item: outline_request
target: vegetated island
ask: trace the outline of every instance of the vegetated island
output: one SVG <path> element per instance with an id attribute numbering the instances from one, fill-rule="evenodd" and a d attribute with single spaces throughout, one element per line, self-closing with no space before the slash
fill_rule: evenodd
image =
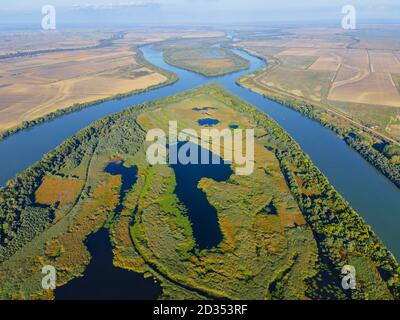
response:
<path id="1" fill-rule="evenodd" d="M 53 292 L 41 289 L 41 266 L 49 264 L 57 268 L 59 287 L 82 274 L 91 259 L 83 240 L 102 227 L 108 228 L 112 240 L 115 266 L 156 278 L 162 287 L 162 299 L 400 299 L 399 265 L 374 232 L 337 192 L 290 136 L 266 115 L 213 83 L 183 93 L 122 111 L 99 120 L 70 138 L 40 161 L 11 180 L 0 192 L 0 298 L 5 299 L 54 298 Z M 177 176 L 173 168 L 167 165 L 149 165 L 146 159 L 146 131 L 155 128 L 167 128 L 169 119 L 178 120 L 180 130 L 187 127 L 201 129 L 198 119 L 211 118 L 219 121 L 213 128 L 255 128 L 255 171 L 249 176 L 231 175 L 225 182 L 203 177 L 198 184 L 199 191 L 204 193 L 217 215 L 217 224 L 222 236 L 220 243 L 211 248 L 199 249 L 188 209 L 177 196 Z M 136 167 L 137 178 L 133 187 L 124 181 L 123 176 L 107 173 L 110 163 L 122 163 L 126 170 Z M 344 291 L 341 284 L 343 265 L 353 265 L 357 271 L 357 290 Z"/>
<path id="2" fill-rule="evenodd" d="M 170 40 L 159 43 L 154 47 L 157 49 L 163 51 L 163 55 L 166 62 L 174 66 L 201 74 L 208 77 L 213 77 L 220 76 L 235 72 L 249 68 L 250 62 L 234 53 L 224 45 L 227 44 L 227 39 L 223 38 L 206 38 L 204 39 L 186 39 Z"/>

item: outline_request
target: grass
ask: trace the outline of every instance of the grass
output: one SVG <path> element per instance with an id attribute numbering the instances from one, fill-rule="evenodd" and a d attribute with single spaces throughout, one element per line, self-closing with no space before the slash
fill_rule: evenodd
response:
<path id="1" fill-rule="evenodd" d="M 71 204 L 75 202 L 77 198 L 80 194 L 84 185 L 84 182 L 80 180 L 68 179 L 64 179 L 57 177 L 46 176 L 43 181 L 41 185 L 36 192 L 36 202 L 43 205 L 52 205 L 58 203 L 62 206 L 67 204 Z"/>
<path id="2" fill-rule="evenodd" d="M 298 69 L 294 70 L 286 67 L 280 67 L 266 72 L 259 76 L 255 80 L 258 84 L 276 89 L 283 92 L 287 92 L 311 100 L 320 101 L 325 98 L 329 89 L 329 85 L 328 84 L 329 80 L 332 76 L 332 72 L 327 72 L 303 70 Z"/>

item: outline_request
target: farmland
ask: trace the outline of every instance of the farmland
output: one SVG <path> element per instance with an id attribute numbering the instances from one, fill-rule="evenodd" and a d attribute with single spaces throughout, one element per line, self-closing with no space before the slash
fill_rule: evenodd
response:
<path id="1" fill-rule="evenodd" d="M 83 273 L 91 258 L 83 240 L 103 226 L 109 230 L 112 239 L 115 266 L 158 279 L 163 291 L 161 298 L 186 299 L 325 299 L 329 298 L 342 299 L 391 299 L 398 296 L 398 265 L 374 233 L 334 189 L 294 141 L 274 121 L 215 84 L 211 84 L 118 113 L 99 120 L 69 139 L 30 168 L 20 174 L 1 190 L 1 219 L 5 219 L 1 231 L 0 298 L 54 298 L 53 292 L 41 290 L 41 266 L 49 263 L 57 268 L 60 287 Z M 249 176 L 231 176 L 224 182 L 203 177 L 198 185 L 216 211 L 223 239 L 216 247 L 198 250 L 187 210 L 176 194 L 177 176 L 174 169 L 167 165 L 149 165 L 145 157 L 145 132 L 155 127 L 166 128 L 169 119 L 178 120 L 182 127 L 189 126 L 201 130 L 197 120 L 210 116 L 220 121 L 217 128 L 234 125 L 255 129 L 255 171 Z M 121 176 L 108 174 L 105 169 L 110 162 L 121 163 L 127 168 L 137 167 L 137 183 L 122 195 L 121 191 L 123 180 Z M 356 266 L 360 287 L 349 296 L 341 289 L 338 279 L 341 267 L 349 263 Z M 48 191 L 54 183 L 74 191 L 72 197 L 59 206 L 53 205 L 60 195 Z M 41 204 L 31 201 L 42 197 Z"/>
<path id="2" fill-rule="evenodd" d="M 112 32 L 101 32 L 94 30 L 84 30 L 80 31 L 74 30 L 48 33 L 45 37 L 43 33 L 31 31 L 9 32 L 4 32 L 0 33 L 0 56 L 5 56 L 8 54 L 23 53 L 34 52 L 40 50 L 67 50 L 84 47 L 89 47 L 97 45 L 100 40 L 112 37 Z"/>
<path id="3" fill-rule="evenodd" d="M 370 34 L 367 26 L 350 34 L 334 28 L 306 29 L 289 29 L 271 39 L 242 39 L 239 46 L 262 56 L 270 61 L 270 68 L 254 77 L 252 81 L 260 86 L 284 96 L 297 97 L 306 102 L 315 103 L 328 109 L 337 110 L 344 113 L 350 118 L 394 139 L 400 140 L 394 131 L 390 129 L 391 121 L 400 114 L 400 93 L 396 84 L 396 80 L 400 72 L 400 63 L 395 49 L 400 45 L 394 35 L 394 26 L 375 28 Z M 354 39 L 360 40 L 355 43 Z"/>
<path id="4" fill-rule="evenodd" d="M 161 32 L 140 30 L 123 33 L 94 33 L 91 39 L 90 32 L 51 33 L 44 35 L 40 34 L 22 33 L 11 37 L 7 34 L 2 36 L 7 43 L 8 50 L 5 54 L 17 55 L 12 58 L 0 58 L 0 94 L 2 98 L 0 104 L 0 133 L 20 127 L 34 120 L 40 119 L 61 110 L 65 110 L 78 105 L 83 105 L 117 96 L 143 91 L 161 85 L 165 85 L 176 80 L 172 74 L 165 73 L 144 61 L 136 46 L 146 43 L 165 40 L 171 37 L 186 37 L 195 36 L 199 37 L 219 35 L 222 33 L 205 32 L 189 30 L 170 30 Z M 36 50 L 31 48 L 41 48 L 41 52 Z M 29 55 L 20 55 L 26 53 L 33 53 Z M 109 39 L 106 43 L 103 39 Z"/>
<path id="5" fill-rule="evenodd" d="M 286 32 L 267 40 L 242 39 L 237 45 L 254 54 L 268 60 L 269 66 L 263 70 L 246 76 L 238 81 L 241 85 L 289 106 L 330 128 L 347 142 L 351 146 L 361 153 L 363 157 L 376 167 L 396 185 L 400 186 L 399 154 L 381 154 L 380 144 L 396 147 L 400 144 L 399 128 L 400 104 L 400 93 L 398 85 L 400 63 L 397 57 L 397 51 L 391 50 L 397 43 L 390 27 L 381 27 L 379 41 L 372 37 L 368 42 L 368 47 L 361 48 L 361 43 L 354 33 L 349 34 L 337 29 L 290 29 Z M 360 29 L 360 38 L 368 36 Z M 381 48 L 386 40 L 387 49 Z M 300 40 L 306 45 L 299 45 Z M 376 43 L 376 48 L 370 46 Z"/>
<path id="6" fill-rule="evenodd" d="M 60 109 L 64 109 L 76 104 L 98 100 L 121 93 L 131 92 L 145 89 L 167 81 L 166 77 L 143 66 L 135 60 L 137 53 L 126 49 L 115 50 L 111 51 L 101 49 L 86 53 L 54 54 L 30 58 L 21 58 L 12 63 L 8 61 L 0 61 L 1 67 L 1 91 L 2 98 L 0 109 L 1 120 L 0 125 L 0 130 L 6 130 L 18 126 L 23 122 L 39 118 Z"/>

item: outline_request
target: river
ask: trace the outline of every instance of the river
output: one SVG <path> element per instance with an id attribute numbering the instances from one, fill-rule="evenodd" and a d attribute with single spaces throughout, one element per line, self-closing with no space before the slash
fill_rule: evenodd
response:
<path id="1" fill-rule="evenodd" d="M 55 119 L 18 133 L 0 142 L 0 185 L 5 185 L 6 181 L 42 158 L 44 154 L 53 149 L 67 138 L 99 118 L 135 105 L 172 95 L 212 81 L 217 81 L 224 87 L 246 101 L 252 104 L 277 121 L 298 143 L 339 192 L 350 204 L 371 226 L 398 259 L 400 255 L 400 191 L 389 181 L 331 131 L 297 112 L 238 86 L 235 82 L 239 77 L 252 71 L 266 66 L 264 61 L 243 51 L 233 50 L 239 55 L 251 62 L 250 69 L 220 77 L 208 78 L 198 74 L 171 66 L 165 63 L 160 53 L 148 45 L 141 48 L 146 59 L 155 65 L 175 73 L 179 76 L 179 81 L 172 85 L 118 100 L 111 100 Z"/>

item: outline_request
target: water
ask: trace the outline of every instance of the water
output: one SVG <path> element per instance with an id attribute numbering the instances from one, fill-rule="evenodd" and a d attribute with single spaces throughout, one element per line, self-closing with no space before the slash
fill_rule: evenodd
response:
<path id="1" fill-rule="evenodd" d="M 122 182 L 120 190 L 120 197 L 119 202 L 115 210 L 115 214 L 120 214 L 123 208 L 122 204 L 124 200 L 126 194 L 133 186 L 137 180 L 137 166 L 129 168 L 125 167 L 123 161 L 115 161 L 117 162 L 112 162 L 107 165 L 104 171 L 112 175 L 122 175 Z"/>
<path id="2" fill-rule="evenodd" d="M 208 118 L 203 118 L 205 119 L 201 119 L 197 121 L 200 126 L 211 127 L 216 125 L 220 123 L 220 121 L 216 119 Z"/>
<path id="3" fill-rule="evenodd" d="M 56 290 L 55 295 L 58 300 L 69 300 L 73 299 L 86 300 L 139 300 L 153 300 L 158 298 L 161 294 L 162 290 L 159 284 L 150 279 L 146 279 L 140 274 L 114 267 L 112 263 L 113 259 L 112 248 L 109 237 L 108 230 L 104 228 L 94 234 L 89 236 L 85 243 L 92 257 L 90 263 L 86 269 L 83 277 L 77 278 Z M 137 167 L 126 168 L 122 159 L 108 164 L 104 171 L 112 175 L 121 175 L 122 184 L 120 190 L 120 199 L 114 214 L 120 214 L 123 208 L 122 203 L 127 191 L 133 187 L 137 180 Z"/>
<path id="4" fill-rule="evenodd" d="M 212 81 L 216 81 L 241 98 L 251 103 L 274 119 L 295 139 L 318 167 L 327 177 L 333 185 L 351 205 L 373 228 L 396 257 L 400 258 L 400 191 L 359 155 L 328 129 L 290 109 L 238 86 L 235 82 L 240 76 L 265 66 L 265 62 L 242 51 L 234 50 L 238 54 L 251 62 L 251 67 L 247 70 L 224 76 L 210 79 L 200 75 L 168 65 L 163 61 L 161 53 L 145 45 L 142 50 L 146 59 L 155 65 L 178 74 L 180 80 L 173 85 L 122 99 L 110 101 L 61 117 L 14 135 L 5 140 L 0 142 L 0 185 L 4 185 L 6 181 L 38 160 L 47 152 L 54 148 L 67 138 L 99 118 L 104 116 L 144 102 L 166 97 Z"/>
<path id="5" fill-rule="evenodd" d="M 102 229 L 89 237 L 85 243 L 92 256 L 91 262 L 87 267 L 83 277 L 74 279 L 65 285 L 56 289 L 55 294 L 57 300 L 155 300 L 161 295 L 162 291 L 160 285 L 150 278 L 146 279 L 140 274 L 114 267 L 112 263 L 113 257 L 112 248 L 107 229 Z"/>
<path id="6" fill-rule="evenodd" d="M 208 154 L 209 163 L 212 163 L 212 157 L 217 158 L 220 164 L 192 164 L 184 165 L 180 163 L 171 166 L 175 171 L 177 185 L 176 186 L 175 193 L 181 202 L 187 209 L 187 213 L 192 225 L 193 232 L 196 243 L 196 248 L 200 249 L 210 249 L 219 245 L 223 238 L 220 228 L 216 209 L 210 205 L 204 192 L 198 188 L 198 184 L 202 178 L 209 178 L 219 182 L 225 181 L 229 179 L 233 172 L 229 164 L 225 164 L 222 159 L 215 155 L 211 155 L 208 151 L 190 143 L 181 143 L 178 147 L 179 150 L 184 145 L 189 148 L 192 147 L 198 150 L 197 163 L 201 163 L 202 152 Z"/>
<path id="7" fill-rule="evenodd" d="M 193 111 L 205 111 L 212 110 L 216 110 L 219 108 L 215 107 L 201 107 L 203 108 L 195 107 L 197 108 L 192 108 Z"/>

